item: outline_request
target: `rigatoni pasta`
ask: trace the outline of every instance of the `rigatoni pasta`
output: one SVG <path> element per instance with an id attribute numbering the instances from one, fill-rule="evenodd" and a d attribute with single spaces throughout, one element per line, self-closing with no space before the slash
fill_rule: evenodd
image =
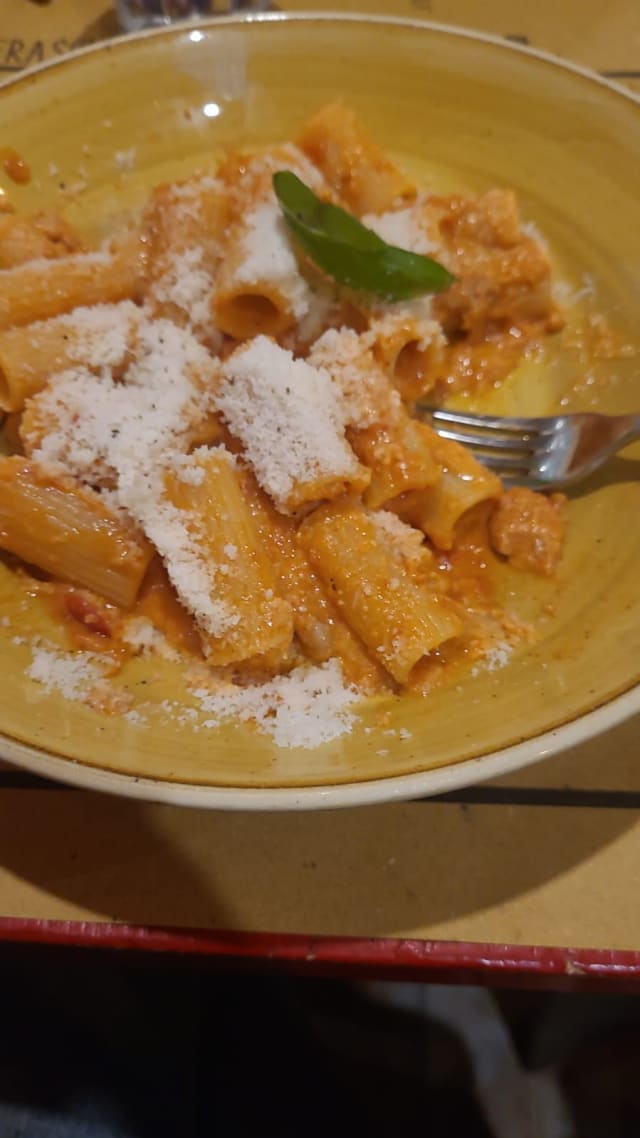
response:
<path id="1" fill-rule="evenodd" d="M 227 665 L 243 661 L 246 667 L 258 666 L 278 670 L 290 649 L 293 633 L 293 620 L 290 604 L 277 595 L 275 574 L 240 487 L 232 459 L 224 448 L 200 448 L 174 471 L 166 472 L 165 485 L 168 502 L 182 515 L 184 527 L 196 561 L 210 568 L 210 601 L 229 614 L 224 631 L 214 629 L 204 620 L 201 633 L 204 655 L 212 664 Z"/>
<path id="2" fill-rule="evenodd" d="M 462 632 L 462 623 L 456 605 L 431 588 L 428 581 L 416 579 L 409 566 L 402 566 L 390 545 L 387 531 L 378 529 L 375 517 L 359 506 L 322 506 L 306 518 L 300 530 L 300 537 L 313 565 L 349 624 L 360 636 L 371 652 L 377 656 L 398 683 L 405 683 L 414 667 L 425 655 Z M 363 580 L 362 566 L 366 567 Z"/>
<path id="3" fill-rule="evenodd" d="M 388 508 L 423 531 L 438 549 L 446 551 L 454 547 L 457 525 L 468 511 L 483 502 L 498 501 L 502 493 L 502 485 L 498 476 L 479 463 L 470 452 L 459 443 L 442 438 L 425 424 L 420 424 L 425 444 L 430 446 L 433 461 L 437 463 L 440 475 L 430 487 L 401 494 Z"/>
<path id="4" fill-rule="evenodd" d="M 145 297 L 147 305 L 154 316 L 169 318 L 182 326 L 190 325 L 204 343 L 210 342 L 213 351 L 219 347 L 220 333 L 212 323 L 210 313 L 217 274 L 221 259 L 221 246 L 229 216 L 228 200 L 219 182 L 213 177 L 196 177 L 177 184 L 164 184 L 153 189 L 143 220 L 143 234 L 147 250 L 147 263 Z"/>
<path id="5" fill-rule="evenodd" d="M 153 188 L 139 223 L 89 252 L 63 221 L 5 218 L 0 228 L 0 412 L 8 413 L 0 469 L 0 548 L 28 579 L 34 572 L 65 599 L 67 637 L 95 594 L 97 653 L 119 638 L 126 652 L 163 650 L 195 676 L 204 710 L 234 709 L 288 742 L 332 739 L 339 732 L 330 714 L 362 695 L 425 691 L 435 663 L 464 666 L 517 636 L 517 625 L 486 584 L 490 565 L 500 557 L 548 574 L 561 556 L 562 503 L 505 495 L 501 482 L 458 444 L 444 441 L 415 416 L 412 401 L 427 394 L 436 400 L 463 386 L 463 352 L 484 362 L 467 369 L 467 390 L 496 376 L 515 348 L 558 327 L 547 255 L 520 223 L 514 197 L 501 191 L 473 200 L 427 196 L 381 151 L 349 108 L 334 102 L 304 124 L 297 145 L 283 144 L 265 153 L 228 153 L 217 168 Z M 458 279 L 440 295 L 397 300 L 339 282 L 302 246 L 274 194 L 273 174 L 292 171 L 317 195 L 320 213 L 341 205 L 364 219 L 369 234 L 419 258 L 435 252 Z M 301 704 L 317 702 L 314 733 L 301 728 Z M 337 259 L 350 219 L 335 233 Z M 86 623 L 74 643 L 86 645 Z M 528 535 L 545 554 L 534 556 Z M 285 704 L 292 721 L 282 728 Z"/>
<path id="6" fill-rule="evenodd" d="M 153 553 L 151 544 L 124 519 L 118 517 L 96 492 L 78 484 L 69 476 L 57 477 L 45 467 L 16 457 L 0 458 L 0 547 L 57 578 L 92 590 L 114 603 L 128 609 L 134 602 Z"/>
<path id="7" fill-rule="evenodd" d="M 82 250 L 83 243 L 80 237 L 60 215 L 49 213 L 44 213 L 31 217 L 26 217 L 14 212 L 0 214 L 0 270 L 6 270 L 33 260 L 46 259 L 56 259 Z"/>
<path id="8" fill-rule="evenodd" d="M 243 494 L 259 531 L 260 539 L 276 574 L 279 592 L 292 607 L 295 634 L 307 657 L 318 665 L 336 658 L 340 660 L 346 681 L 365 694 L 379 693 L 389 688 L 389 678 L 379 660 L 368 652 L 356 632 L 339 612 L 331 595 L 331 586 L 327 587 L 312 567 L 299 539 L 295 519 L 279 513 L 266 493 L 261 490 L 249 469 L 245 468 L 242 474 Z"/>
<path id="9" fill-rule="evenodd" d="M 111 248 L 64 258 L 29 261 L 10 269 L 0 270 L 0 329 L 25 325 L 69 312 L 80 306 L 110 303 L 139 297 L 144 270 L 144 250 L 137 235 L 133 234 Z"/>
<path id="10" fill-rule="evenodd" d="M 271 186 L 272 176 L 279 162 L 268 156 L 245 159 L 239 168 L 228 162 L 225 181 L 229 188 L 229 212 L 232 220 L 222 244 L 220 266 L 212 303 L 212 321 L 220 330 L 238 340 L 248 339 L 258 334 L 280 336 L 302 321 L 309 312 L 312 300 L 310 285 L 302 272 L 288 238 Z M 285 151 L 280 160 L 305 172 L 307 168 L 303 156 L 292 148 Z"/>
<path id="11" fill-rule="evenodd" d="M 118 305 L 97 304 L 92 307 L 75 307 L 69 314 L 0 331 L 0 411 L 22 411 L 27 399 L 45 387 L 50 376 L 76 366 L 85 366 L 95 370 L 105 367 L 113 368 L 117 372 L 123 365 L 132 346 L 139 317 L 139 309 L 133 303 L 126 301 Z"/>
<path id="12" fill-rule="evenodd" d="M 388 209 L 415 196 L 416 188 L 412 181 L 397 168 L 371 138 L 354 111 L 340 102 L 335 102 L 324 107 L 306 123 L 298 139 L 300 147 L 321 172 L 340 200 L 357 214 L 383 213 Z"/>
<path id="13" fill-rule="evenodd" d="M 339 497 L 346 493 L 359 494 L 368 487 L 371 471 L 359 463 L 345 436 L 345 418 L 339 397 L 328 373 L 302 360 L 294 360 L 291 354 L 264 336 L 257 336 L 249 345 L 238 348 L 223 364 L 216 404 L 232 432 L 242 444 L 249 461 L 263 487 L 283 512 L 290 513 L 310 502 Z"/>

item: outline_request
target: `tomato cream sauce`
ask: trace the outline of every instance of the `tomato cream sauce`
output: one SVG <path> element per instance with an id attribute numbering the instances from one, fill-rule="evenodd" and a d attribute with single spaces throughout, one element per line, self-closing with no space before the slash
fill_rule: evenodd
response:
<path id="1" fill-rule="evenodd" d="M 0 147 L 0 162 L 7 176 L 15 183 L 21 185 L 28 184 L 31 180 L 31 171 L 27 162 L 18 152 L 11 148 L 7 147 Z"/>

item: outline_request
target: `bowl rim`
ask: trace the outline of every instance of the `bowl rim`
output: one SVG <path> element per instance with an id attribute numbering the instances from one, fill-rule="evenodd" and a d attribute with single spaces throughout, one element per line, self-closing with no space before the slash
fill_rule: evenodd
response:
<path id="1" fill-rule="evenodd" d="M 143 28 L 134 32 L 123 32 L 111 37 L 76 47 L 60 56 L 47 60 L 0 80 L 0 97 L 8 90 L 23 83 L 31 84 L 42 74 L 51 70 L 62 69 L 92 54 L 108 53 L 124 45 L 157 38 L 171 38 L 189 31 L 212 31 L 219 26 L 239 26 L 247 24 L 286 24 L 319 22 L 326 23 L 367 24 L 404 27 L 408 29 L 425 30 L 492 45 L 512 54 L 519 55 L 544 62 L 587 79 L 640 106 L 640 94 L 615 79 L 578 62 L 541 48 L 511 40 L 497 34 L 456 24 L 410 16 L 398 16 L 382 13 L 347 12 L 336 9 L 320 10 L 311 9 L 299 11 L 247 11 L 179 20 L 162 26 Z"/>
<path id="2" fill-rule="evenodd" d="M 335 784 L 275 787 L 240 787 L 200 784 L 150 778 L 99 767 L 21 742 L 0 732 L 0 757 L 39 776 L 83 789 L 98 790 L 132 799 L 197 808 L 261 811 L 281 811 L 331 809 L 397 802 L 448 793 L 488 779 L 500 777 L 575 746 L 609 730 L 640 713 L 640 683 L 535 737 L 459 762 L 408 774 Z M 213 31 L 218 27 L 251 24 L 287 25 L 305 23 L 362 24 L 399 27 L 440 34 L 495 46 L 511 55 L 548 64 L 581 77 L 640 108 L 640 94 L 584 65 L 536 47 L 519 43 L 488 32 L 421 18 L 377 14 L 311 10 L 298 12 L 244 12 L 183 21 L 123 34 L 73 49 L 67 53 L 0 81 L 0 100 L 21 84 L 33 85 L 44 74 L 74 65 L 77 61 L 143 41 L 174 38 L 196 30 Z"/>
<path id="3" fill-rule="evenodd" d="M 99 790 L 126 798 L 187 807 L 259 812 L 332 809 L 387 804 L 441 795 L 512 773 L 595 737 L 631 718 L 640 711 L 640 684 L 597 708 L 531 739 L 456 763 L 408 774 L 356 782 L 297 787 L 237 787 L 179 782 L 121 773 L 60 756 L 0 735 L 2 758 L 39 776 L 87 790 Z"/>

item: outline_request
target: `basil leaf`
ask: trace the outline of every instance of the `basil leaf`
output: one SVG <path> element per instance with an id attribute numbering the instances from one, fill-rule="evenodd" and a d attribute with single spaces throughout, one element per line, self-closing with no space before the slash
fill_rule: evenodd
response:
<path id="1" fill-rule="evenodd" d="M 430 258 L 390 245 L 342 208 L 322 200 L 292 172 L 284 170 L 273 174 L 273 187 L 289 228 L 311 260 L 322 270 L 338 282 L 358 291 L 369 292 L 390 300 L 404 300 L 428 293 L 441 291 L 454 282 L 455 278 L 446 268 Z"/>

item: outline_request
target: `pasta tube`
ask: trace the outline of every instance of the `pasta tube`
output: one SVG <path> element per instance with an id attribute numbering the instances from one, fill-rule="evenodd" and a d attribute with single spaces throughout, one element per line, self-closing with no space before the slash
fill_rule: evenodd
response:
<path id="1" fill-rule="evenodd" d="M 259 532 L 261 541 L 276 575 L 280 593 L 291 604 L 295 632 L 307 656 L 315 663 L 322 663 L 330 659 L 339 659 L 345 680 L 365 692 L 372 694 L 387 689 L 388 680 L 379 664 L 367 651 L 361 640 L 345 621 L 328 594 L 326 587 L 312 567 L 297 538 L 293 520 L 282 516 L 258 486 L 248 468 L 240 468 L 243 494 Z"/>
<path id="2" fill-rule="evenodd" d="M 0 271 L 0 329 L 28 324 L 66 313 L 79 306 L 114 302 L 137 297 L 141 291 L 144 269 L 143 248 L 137 235 L 131 235 L 126 239 L 113 245 L 112 249 L 52 260 L 31 261 L 13 268 Z"/>
<path id="3" fill-rule="evenodd" d="M 327 105 L 307 121 L 298 139 L 299 146 L 323 174 L 327 182 L 346 206 L 357 214 L 381 213 L 400 201 L 415 197 L 416 187 L 388 158 L 370 138 L 354 111 L 337 101 Z"/>
<path id="4" fill-rule="evenodd" d="M 177 471 L 167 471 L 165 478 L 167 500 L 176 510 L 190 546 L 190 552 L 203 565 L 211 599 L 225 615 L 225 630 L 217 633 L 201 612 L 195 612 L 204 652 L 209 662 L 216 665 L 246 664 L 257 667 L 276 668 L 283 663 L 291 645 L 293 630 L 291 606 L 277 595 L 276 577 L 243 496 L 231 456 L 221 448 L 209 450 L 202 448 L 186 458 Z M 184 591 L 169 559 L 167 566 L 179 594 Z"/>
<path id="5" fill-rule="evenodd" d="M 403 493 L 412 490 L 422 490 L 435 484 L 440 479 L 440 469 L 434 459 L 429 433 L 423 424 L 398 411 L 394 421 L 387 424 L 378 423 L 363 430 L 352 430 L 348 432 L 349 441 L 355 454 L 371 472 L 371 480 L 363 495 L 364 504 L 374 509 Z"/>
<path id="6" fill-rule="evenodd" d="M 432 389 L 442 369 L 443 350 L 445 342 L 440 325 L 433 320 L 421 319 L 407 312 L 393 312 L 386 316 L 372 321 L 368 334 L 372 338 L 374 356 L 387 375 L 391 378 L 403 399 L 408 401 L 417 399 Z"/>
<path id="7" fill-rule="evenodd" d="M 423 656 L 462 631 L 462 624 L 456 604 L 431 589 L 421 580 L 415 580 L 407 570 L 403 574 L 401 564 L 390 549 L 385 533 L 377 527 L 373 516 L 357 505 L 332 505 L 320 508 L 306 518 L 300 529 L 300 540 L 316 570 L 351 627 L 377 656 L 398 683 L 406 683 L 413 667 Z"/>
<path id="8" fill-rule="evenodd" d="M 240 346 L 222 365 L 220 387 L 216 395 L 217 406 L 232 432 L 241 443 L 260 484 L 269 494 L 282 512 L 290 513 L 309 503 L 336 498 L 345 493 L 361 493 L 370 481 L 369 471 L 359 463 L 344 436 L 344 409 L 328 374 L 293 356 L 266 337 L 256 337 L 250 344 Z"/>
<path id="9" fill-rule="evenodd" d="M 143 582 L 136 602 L 135 615 L 147 618 L 166 638 L 170 646 L 181 653 L 191 654 L 196 657 L 203 655 L 198 629 L 192 616 L 180 602 L 172 585 L 161 559 L 156 555 L 152 560 Z"/>
<path id="10" fill-rule="evenodd" d="M 502 491 L 502 484 L 499 478 L 476 460 L 468 450 L 460 444 L 450 440 L 444 440 L 425 424 L 421 426 L 430 442 L 432 453 L 442 472 L 439 480 L 429 488 L 404 494 L 388 506 L 402 518 L 423 530 L 438 548 L 446 551 L 453 547 L 456 528 L 462 517 L 473 507 L 482 502 L 500 498 Z"/>
<path id="11" fill-rule="evenodd" d="M 133 604 L 153 553 L 151 545 L 110 510 L 96 492 L 81 486 L 68 476 L 57 477 L 36 463 L 17 456 L 0 458 L 0 547 L 58 579 L 93 590 L 109 601 L 126 608 Z"/>
<path id="12" fill-rule="evenodd" d="M 82 242 L 71 226 L 58 215 L 49 213 L 38 214 L 33 218 L 25 217 L 17 213 L 9 213 L 0 215 L 0 269 L 9 269 L 32 260 L 57 258 L 79 251 L 82 247 Z"/>
<path id="13" fill-rule="evenodd" d="M 440 234 L 447 252 L 447 264 L 458 278 L 452 287 L 434 299 L 434 312 L 447 328 L 458 333 L 463 332 L 478 340 L 484 339 L 498 328 L 520 327 L 539 322 L 545 331 L 554 331 L 563 325 L 551 289 L 551 266 L 548 254 L 521 224 L 516 197 L 512 190 L 493 189 L 475 198 L 451 198 L 440 222 Z"/>
<path id="14" fill-rule="evenodd" d="M 301 321 L 312 308 L 313 295 L 307 282 L 301 273 L 272 186 L 272 176 L 279 163 L 270 155 L 249 161 L 243 176 L 243 189 L 236 192 L 233 209 L 236 222 L 229 227 L 227 239 L 223 244 L 213 303 L 214 322 L 220 330 L 241 341 L 262 333 L 276 338 Z"/>
<path id="15" fill-rule="evenodd" d="M 128 356 L 139 320 L 139 309 L 129 301 L 119 305 L 97 305 L 93 308 L 78 308 L 69 314 L 23 326 L 0 331 L 0 410 L 11 411 L 21 410 L 28 398 L 42 389 L 51 375 L 79 365 L 97 369 L 108 366 L 118 369 L 122 367 Z"/>
<path id="16" fill-rule="evenodd" d="M 183 326 L 190 324 L 204 342 L 217 350 L 219 336 L 213 327 L 211 308 L 215 277 L 220 255 L 220 241 L 228 221 L 228 198 L 221 183 L 209 175 L 179 183 L 162 185 L 154 189 L 144 217 L 144 230 L 148 245 L 148 265 L 146 299 L 154 316 L 168 318 Z"/>
<path id="17" fill-rule="evenodd" d="M 339 393 L 345 419 L 350 425 L 347 435 L 351 448 L 370 473 L 370 483 L 364 490 L 363 499 L 366 505 L 374 509 L 404 492 L 429 486 L 437 481 L 441 473 L 433 458 L 430 433 L 424 431 L 422 424 L 410 418 L 388 376 L 383 372 L 372 351 L 369 333 L 360 335 L 348 329 L 327 331 L 313 346 L 307 362 L 329 372 Z"/>

